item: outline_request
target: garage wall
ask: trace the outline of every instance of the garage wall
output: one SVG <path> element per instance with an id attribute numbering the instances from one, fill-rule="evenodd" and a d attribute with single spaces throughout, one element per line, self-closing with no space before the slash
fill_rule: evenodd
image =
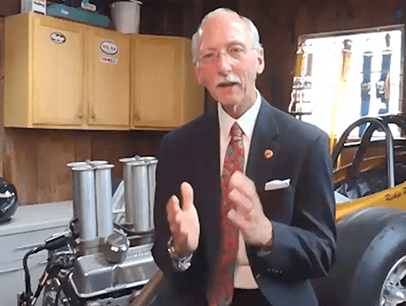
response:
<path id="1" fill-rule="evenodd" d="M 405 17 L 397 18 L 395 14 L 396 9 L 406 10 L 406 2 L 398 0 L 260 0 L 221 0 L 152 0 L 145 1 L 141 9 L 141 18 L 140 33 L 176 35 L 191 37 L 204 15 L 213 9 L 223 6 L 236 10 L 252 19 L 259 29 L 265 51 L 266 67 L 264 73 L 258 78 L 258 88 L 269 102 L 280 109 L 287 110 L 289 102 L 292 79 L 291 75 L 298 36 L 303 34 L 363 28 L 405 23 Z M 88 159 L 106 159 L 117 164 L 112 173 L 115 178 L 121 176 L 121 166 L 118 162 L 118 158 L 137 154 L 144 155 L 156 155 L 157 144 L 164 133 L 160 132 L 104 132 L 10 129 L 4 130 L 0 120 L 0 174 L 14 183 L 18 188 L 21 203 L 43 203 L 70 199 L 70 181 L 69 172 L 65 165 L 68 161 Z M 0 15 L 12 10 L 18 0 L 10 0 L 11 9 L 4 7 L 5 0 L 0 2 Z M 0 58 L 0 105 L 2 102 L 3 70 L 3 62 Z M 3 38 L 3 23 L 0 19 L 0 43 Z M 209 108 L 213 102 L 207 94 L 206 103 Z"/>

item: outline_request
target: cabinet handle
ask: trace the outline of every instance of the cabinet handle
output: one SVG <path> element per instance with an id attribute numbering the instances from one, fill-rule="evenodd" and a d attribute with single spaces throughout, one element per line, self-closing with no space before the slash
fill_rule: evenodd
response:
<path id="1" fill-rule="evenodd" d="M 96 115 L 93 107 L 92 106 L 90 114 L 90 118 L 94 120 L 96 117 Z"/>
<path id="2" fill-rule="evenodd" d="M 78 116 L 79 119 L 83 119 L 84 117 L 84 116 L 81 112 Z"/>

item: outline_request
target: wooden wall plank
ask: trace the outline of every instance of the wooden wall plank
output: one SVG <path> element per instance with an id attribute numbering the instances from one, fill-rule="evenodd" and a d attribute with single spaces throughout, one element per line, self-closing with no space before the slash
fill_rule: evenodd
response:
<path id="1" fill-rule="evenodd" d="M 21 129 L 6 129 L 5 148 L 3 158 L 3 167 L 4 177 L 15 185 L 20 203 L 24 204 L 37 203 L 37 188 L 38 184 L 37 177 L 37 145 L 39 137 L 35 130 Z"/>
<path id="2" fill-rule="evenodd" d="M 136 155 L 145 156 L 150 155 L 155 156 L 157 152 L 159 140 L 163 137 L 164 132 L 154 131 L 141 131 L 119 132 L 109 131 L 111 132 L 93 132 L 91 143 L 91 151 L 92 149 L 91 158 L 93 160 L 105 160 L 115 165 L 112 171 L 112 177 L 116 179 L 122 178 L 122 165 L 119 161 L 120 158 L 131 157 Z"/>
<path id="3" fill-rule="evenodd" d="M 122 166 L 118 159 L 137 155 L 144 156 L 149 155 L 156 156 L 159 141 L 165 132 L 141 131 L 129 131 L 125 132 L 115 131 L 83 131 L 32 129 L 14 129 L 6 128 L 6 144 L 4 154 L 4 176 L 16 185 L 20 202 L 26 204 L 44 203 L 71 199 L 71 184 L 70 169 L 65 165 L 71 161 L 96 160 L 105 160 L 115 165 L 112 172 L 112 177 L 116 179 L 122 179 Z"/>
<path id="4" fill-rule="evenodd" d="M 89 132 L 83 131 L 76 131 L 75 136 L 72 140 L 74 141 L 75 145 L 75 151 L 74 160 L 71 161 L 83 161 L 89 159 L 91 159 L 91 135 Z"/>
<path id="5" fill-rule="evenodd" d="M 70 170 L 66 165 L 67 163 L 75 160 L 75 141 L 72 141 L 72 131 L 39 130 L 41 136 L 37 144 L 37 198 L 36 202 L 39 203 L 69 200 L 71 196 Z M 75 134 L 74 138 L 77 138 Z"/>
<path id="6" fill-rule="evenodd" d="M 6 16 L 19 13 L 20 7 L 20 0 L 3 0 L 1 1 L 0 2 L 0 16 Z"/>

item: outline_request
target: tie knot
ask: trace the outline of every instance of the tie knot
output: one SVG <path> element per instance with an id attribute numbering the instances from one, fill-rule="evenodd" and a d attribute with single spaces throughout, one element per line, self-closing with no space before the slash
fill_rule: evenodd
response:
<path id="1" fill-rule="evenodd" d="M 239 139 L 241 138 L 243 133 L 240 127 L 236 121 L 232 126 L 230 132 L 230 136 L 234 138 L 239 138 Z"/>

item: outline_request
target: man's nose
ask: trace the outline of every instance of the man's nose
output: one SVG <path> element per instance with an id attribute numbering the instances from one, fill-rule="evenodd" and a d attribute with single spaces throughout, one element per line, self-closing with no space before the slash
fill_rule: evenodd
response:
<path id="1" fill-rule="evenodd" d="M 229 57 L 227 53 L 228 52 L 219 52 L 218 57 L 218 61 L 219 73 L 222 74 L 226 74 L 230 72 L 231 70 L 230 58 Z"/>

